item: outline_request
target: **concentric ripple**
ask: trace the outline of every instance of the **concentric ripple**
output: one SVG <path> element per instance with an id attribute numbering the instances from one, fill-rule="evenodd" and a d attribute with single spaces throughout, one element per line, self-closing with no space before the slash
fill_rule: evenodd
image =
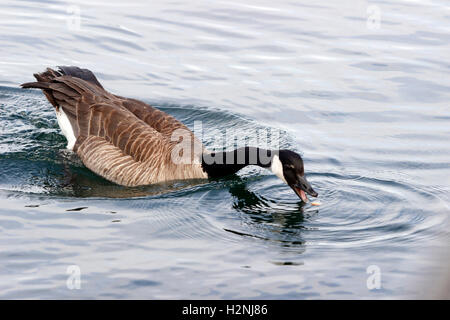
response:
<path id="1" fill-rule="evenodd" d="M 232 232 L 245 236 L 282 242 L 285 246 L 303 244 L 326 246 L 343 246 L 363 248 L 367 245 L 393 241 L 397 243 L 437 239 L 447 232 L 441 228 L 447 221 L 445 213 L 437 216 L 436 212 L 446 212 L 448 208 L 445 202 L 431 193 L 418 187 L 412 187 L 397 181 L 385 180 L 361 176 L 320 173 L 310 173 L 310 180 L 319 194 L 320 206 L 313 206 L 303 203 L 293 195 L 291 189 L 272 176 L 266 176 L 262 178 L 250 179 L 246 182 L 240 181 L 230 186 L 229 191 L 233 197 L 233 208 L 240 213 L 241 223 Z"/>

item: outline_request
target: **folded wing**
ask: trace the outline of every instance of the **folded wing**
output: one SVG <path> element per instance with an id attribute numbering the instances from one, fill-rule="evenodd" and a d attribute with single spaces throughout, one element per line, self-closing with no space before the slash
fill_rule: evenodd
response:
<path id="1" fill-rule="evenodd" d="M 24 88 L 41 88 L 48 99 L 56 109 L 62 108 L 72 126 L 76 140 L 74 150 L 89 169 L 111 181 L 122 185 L 131 186 L 150 184 L 174 179 L 201 178 L 206 175 L 200 168 L 187 165 L 176 165 L 171 160 L 171 153 L 177 141 L 172 141 L 171 135 L 178 129 L 182 129 L 194 139 L 193 134 L 186 126 L 171 116 L 138 100 L 116 96 L 104 90 L 90 71 L 86 70 L 79 72 L 76 67 L 63 67 L 58 71 L 48 69 L 43 73 L 35 75 L 37 82 L 22 84 Z M 86 77 L 86 80 L 66 73 L 72 73 Z"/>

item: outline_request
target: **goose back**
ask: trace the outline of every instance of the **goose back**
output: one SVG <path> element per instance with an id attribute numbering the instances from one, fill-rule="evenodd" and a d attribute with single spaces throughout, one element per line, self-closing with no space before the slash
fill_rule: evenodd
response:
<path id="1" fill-rule="evenodd" d="M 198 158 L 201 154 L 203 147 L 200 142 L 186 126 L 168 114 L 136 99 L 130 99 L 114 95 L 105 90 L 89 70 L 70 67 L 63 67 L 58 71 L 49 68 L 45 73 L 35 74 L 36 82 L 22 84 L 23 88 L 40 88 L 57 111 L 62 108 L 72 127 L 76 141 L 73 149 L 78 155 L 86 166 L 94 172 L 115 183 L 127 186 L 134 186 L 151 184 L 169 180 L 207 178 L 206 174 L 201 167 L 201 162 Z M 193 153 L 188 163 L 178 163 L 173 161 L 172 157 L 178 142 L 171 137 L 177 130 L 181 130 L 191 143 L 201 147 L 191 148 L 199 152 Z M 75 74 L 86 79 L 70 75 Z"/>

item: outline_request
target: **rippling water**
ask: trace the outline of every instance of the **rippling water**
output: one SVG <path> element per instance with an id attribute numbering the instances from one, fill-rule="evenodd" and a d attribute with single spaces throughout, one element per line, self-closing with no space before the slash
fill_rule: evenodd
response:
<path id="1" fill-rule="evenodd" d="M 450 100 L 450 8 L 445 1 L 327 1 L 312 5 L 307 1 L 263 2 L 222 1 L 186 3 L 174 1 L 128 2 L 95 1 L 68 2 L 56 1 L 3 1 L 0 13 L 0 197 L 0 298 L 398 298 L 423 296 L 419 282 L 448 269 L 448 259 L 433 260 L 438 250 L 448 251 L 448 235 Z M 93 70 L 106 88 L 117 94 L 142 99 L 175 116 L 192 128 L 195 121 L 203 121 L 203 142 L 209 147 L 223 148 L 215 140 L 214 131 L 230 129 L 237 134 L 256 134 L 267 129 L 280 131 L 282 146 L 299 152 L 304 156 L 306 172 L 320 196 L 321 206 L 303 205 L 288 187 L 267 171 L 249 166 L 235 177 L 213 181 L 179 182 L 141 188 L 124 188 L 108 182 L 87 170 L 75 156 L 64 150 L 66 143 L 58 128 L 52 108 L 41 92 L 18 89 L 18 84 L 32 80 L 32 74 L 53 65 L 78 65 Z M 67 289 L 67 268 L 72 265 L 80 266 L 81 290 Z M 374 265 L 381 271 L 381 288 L 369 290 L 367 268 Z"/>

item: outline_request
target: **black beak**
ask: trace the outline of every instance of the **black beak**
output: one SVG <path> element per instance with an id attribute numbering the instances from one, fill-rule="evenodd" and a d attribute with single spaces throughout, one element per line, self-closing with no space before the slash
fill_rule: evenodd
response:
<path id="1" fill-rule="evenodd" d="M 298 189 L 302 190 L 308 194 L 314 197 L 317 197 L 318 195 L 319 194 L 315 191 L 314 190 L 311 185 L 306 179 L 306 177 L 302 176 L 297 176 L 298 180 L 298 183 L 295 185 L 293 186 L 297 189 Z"/>

